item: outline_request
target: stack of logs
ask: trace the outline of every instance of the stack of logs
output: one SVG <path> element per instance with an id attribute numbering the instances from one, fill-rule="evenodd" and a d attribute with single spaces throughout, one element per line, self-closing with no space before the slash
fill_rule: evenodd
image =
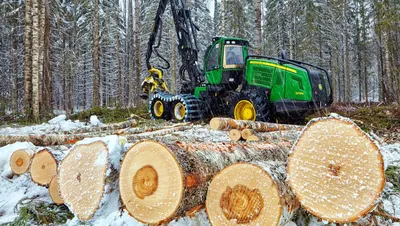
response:
<path id="1" fill-rule="evenodd" d="M 32 180 L 41 185 L 49 185 L 50 196 L 56 204 L 66 203 L 80 220 L 88 221 L 106 204 L 106 196 L 114 191 L 119 190 L 123 208 L 134 218 L 145 224 L 160 225 L 183 216 L 189 216 L 205 207 L 211 225 L 285 225 L 303 208 L 319 219 L 339 223 L 354 222 L 362 220 L 371 221 L 367 216 L 377 204 L 385 183 L 385 178 L 382 157 L 378 148 L 370 137 L 349 120 L 337 116 L 312 120 L 306 127 L 298 126 L 244 121 L 222 118 L 213 118 L 210 123 L 211 128 L 230 132 L 235 139 L 255 140 L 258 142 L 175 142 L 148 140 L 142 140 L 136 143 L 123 154 L 123 149 L 120 144 L 121 137 L 114 136 L 106 142 L 91 140 L 75 145 L 65 157 L 46 150 L 33 153 L 29 151 L 16 151 L 10 159 L 10 165 L 16 174 L 25 173 L 30 168 Z M 137 139 L 144 139 L 147 137 L 138 135 Z M 121 163 L 116 156 L 123 156 Z"/>

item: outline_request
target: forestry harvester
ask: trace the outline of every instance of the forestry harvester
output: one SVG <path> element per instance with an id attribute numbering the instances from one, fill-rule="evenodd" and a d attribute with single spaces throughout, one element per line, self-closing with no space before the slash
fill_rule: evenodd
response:
<path id="1" fill-rule="evenodd" d="M 246 39 L 227 37 L 215 37 L 205 53 L 203 70 L 199 69 L 198 60 L 198 47 L 196 33 L 198 29 L 192 21 L 190 11 L 186 6 L 186 0 L 160 0 L 153 29 L 149 39 L 146 56 L 146 63 L 150 75 L 146 77 L 142 84 L 143 92 L 140 97 L 147 99 L 151 93 L 149 110 L 152 118 L 157 119 L 185 121 L 195 121 L 210 115 L 228 116 L 240 120 L 246 120 L 269 121 L 272 116 L 281 115 L 293 118 L 304 117 L 306 113 L 329 106 L 332 102 L 331 82 L 327 71 L 315 65 L 295 60 L 286 59 L 284 54 L 279 58 L 249 54 L 250 50 L 249 43 Z M 179 94 L 171 94 L 163 78 L 162 69 L 169 69 L 169 62 L 159 54 L 157 49 L 160 45 L 162 34 L 162 16 L 168 3 L 170 4 L 178 41 L 178 49 L 182 59 L 182 65 L 179 70 L 179 78 L 182 85 Z M 157 68 L 150 64 L 150 60 L 153 53 L 165 62 L 166 66 Z"/>

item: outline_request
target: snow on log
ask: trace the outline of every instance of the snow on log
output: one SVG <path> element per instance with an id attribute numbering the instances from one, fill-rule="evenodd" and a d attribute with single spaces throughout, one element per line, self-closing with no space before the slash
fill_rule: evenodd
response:
<path id="1" fill-rule="evenodd" d="M 242 138 L 245 140 L 247 140 L 248 137 L 255 134 L 255 131 L 251 129 L 245 128 L 247 129 L 243 129 L 241 132 Z"/>
<path id="2" fill-rule="evenodd" d="M 304 208 L 317 217 L 327 221 L 343 223 L 356 221 L 371 211 L 375 206 L 385 185 L 385 176 L 382 156 L 376 144 L 358 127 L 350 120 L 336 116 L 327 117 L 310 121 L 297 141 L 288 160 L 287 172 L 290 186 L 298 198 Z"/>
<path id="3" fill-rule="evenodd" d="M 273 160 L 286 161 L 290 144 L 286 143 L 278 144 L 240 143 L 183 143 L 179 142 L 171 143 L 161 143 L 154 141 L 148 140 L 137 143 L 129 149 L 123 159 L 119 179 L 119 186 L 122 201 L 129 213 L 136 219 L 147 224 L 159 224 L 167 222 L 178 217 L 185 216 L 186 212 L 204 203 L 208 183 L 213 175 L 228 165 L 234 163 L 241 161 L 266 160 L 268 159 Z"/>
<path id="4" fill-rule="evenodd" d="M 13 153 L 10 158 L 10 165 L 12 172 L 18 175 L 22 174 L 28 171 L 29 168 L 31 163 L 31 159 L 34 153 L 34 150 L 30 149 L 21 149 L 14 152 Z"/>
<path id="5" fill-rule="evenodd" d="M 117 182 L 120 160 L 123 149 L 119 142 L 118 136 L 109 136 L 102 138 L 91 138 L 81 141 L 74 146 L 66 157 L 62 161 L 59 167 L 59 184 L 61 196 L 65 203 L 70 209 L 80 220 L 87 221 L 91 219 L 97 212 L 100 216 L 110 214 L 106 211 L 116 211 L 109 207 L 113 201 L 109 199 L 117 190 Z"/>
<path id="6" fill-rule="evenodd" d="M 299 131 L 287 130 L 289 131 L 280 131 L 270 132 L 258 133 L 248 136 L 246 141 L 262 141 L 273 142 L 288 141 L 293 143 L 297 139 L 301 132 Z"/>
<path id="7" fill-rule="evenodd" d="M 271 161 L 263 161 L 265 162 L 243 163 L 239 163 L 228 166 L 218 173 L 212 180 L 208 189 L 206 201 L 206 209 L 211 225 L 286 225 L 290 220 L 300 205 L 289 187 L 286 183 L 285 162 Z"/>
<path id="8" fill-rule="evenodd" d="M 59 188 L 58 178 L 59 178 L 58 174 L 54 176 L 51 181 L 48 190 L 49 194 L 53 202 L 59 205 L 64 204 L 64 201 L 61 196 Z"/>
<path id="9" fill-rule="evenodd" d="M 28 149 L 35 150 L 35 146 L 31 143 L 27 142 L 18 142 L 12 144 L 1 147 L 0 148 L 0 154 L 1 152 L 0 159 L 0 176 L 3 178 L 12 178 L 15 174 L 12 170 L 11 168 L 10 159 L 13 153 L 18 150 L 24 150 Z"/>
<path id="10" fill-rule="evenodd" d="M 55 157 L 54 152 L 55 154 L 55 150 L 52 154 L 48 149 L 44 149 L 37 152 L 33 155 L 31 164 L 30 169 L 30 174 L 33 182 L 37 183 L 38 185 L 47 186 L 51 181 L 53 177 L 57 174 L 58 162 L 61 158 L 62 157 Z"/>
<path id="11" fill-rule="evenodd" d="M 233 129 L 231 130 L 230 130 L 229 134 L 229 138 L 233 141 L 238 141 L 242 138 L 241 131 L 237 129 Z"/>
<path id="12" fill-rule="evenodd" d="M 248 128 L 246 129 L 251 129 L 255 131 L 256 132 L 268 132 L 272 131 L 289 130 L 295 130 L 299 131 L 304 127 L 302 126 L 294 125 L 280 124 L 255 121 L 241 120 L 236 120 L 229 118 L 215 118 L 211 119 L 210 124 L 211 129 L 228 131 L 232 129 L 237 129 L 242 130 Z"/>

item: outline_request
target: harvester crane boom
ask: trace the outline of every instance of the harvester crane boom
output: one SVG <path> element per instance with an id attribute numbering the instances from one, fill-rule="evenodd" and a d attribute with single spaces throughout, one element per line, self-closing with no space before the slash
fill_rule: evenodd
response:
<path id="1" fill-rule="evenodd" d="M 181 93 L 192 93 L 196 87 L 204 81 L 204 74 L 198 67 L 198 51 L 196 31 L 199 29 L 194 24 L 191 18 L 190 11 L 186 6 L 186 0 L 160 0 L 155 19 L 154 26 L 149 38 L 146 56 L 146 64 L 150 73 L 156 71 L 160 80 L 162 80 L 162 71 L 150 64 L 151 57 L 153 52 L 159 57 L 167 63 L 167 67 L 160 67 L 163 69 L 169 69 L 169 62 L 157 52 L 157 48 L 159 47 L 162 35 L 163 14 L 164 14 L 167 4 L 170 3 L 174 23 L 178 41 L 178 49 L 182 59 L 182 65 L 179 70 L 179 76 L 182 84 Z"/>

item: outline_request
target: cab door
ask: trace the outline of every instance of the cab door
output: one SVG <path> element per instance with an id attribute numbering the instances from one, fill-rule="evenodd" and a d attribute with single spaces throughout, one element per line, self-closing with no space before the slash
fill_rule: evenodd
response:
<path id="1" fill-rule="evenodd" d="M 206 78 L 209 83 L 214 85 L 216 84 L 220 84 L 222 80 L 221 56 L 221 43 L 219 40 L 210 46 L 207 52 L 204 64 L 204 70 L 206 74 Z"/>

